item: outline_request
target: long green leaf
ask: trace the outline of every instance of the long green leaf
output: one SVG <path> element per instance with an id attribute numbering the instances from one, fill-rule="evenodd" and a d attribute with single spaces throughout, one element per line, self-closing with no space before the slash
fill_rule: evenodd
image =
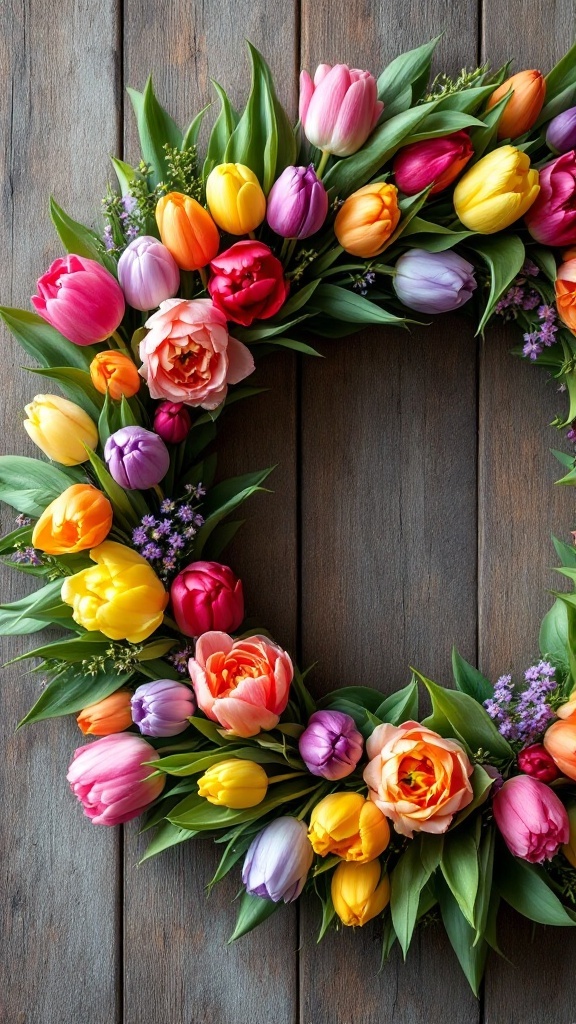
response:
<path id="1" fill-rule="evenodd" d="M 0 307 L 0 316 L 10 331 L 24 350 L 42 366 L 65 366 L 88 370 L 97 350 L 91 346 L 78 346 L 66 339 L 43 319 L 30 311 L 7 307 Z"/>
<path id="2" fill-rule="evenodd" d="M 47 624 L 57 623 L 65 626 L 72 618 L 72 609 L 62 601 L 60 595 L 62 580 L 56 580 L 27 596 L 11 603 L 0 605 L 0 635 L 18 635 L 22 633 L 28 634 L 45 628 Z"/>
<path id="3" fill-rule="evenodd" d="M 103 673 L 92 676 L 76 669 L 70 668 L 52 679 L 47 685 L 32 708 L 19 724 L 19 726 L 76 712 L 103 699 L 113 693 L 131 680 L 133 673 L 119 675 L 113 672 Z"/>
<path id="4" fill-rule="evenodd" d="M 540 627 L 539 640 L 540 651 L 543 657 L 549 658 L 563 669 L 569 669 L 568 617 L 567 607 L 565 603 L 557 599 L 552 607 L 545 616 Z"/>
<path id="5" fill-rule="evenodd" d="M 421 891 L 430 877 L 430 872 L 423 864 L 420 855 L 420 841 L 418 837 L 412 840 L 398 861 L 391 875 L 391 893 L 390 906 L 393 925 L 405 958 L 409 948 L 417 917 Z"/>
<path id="6" fill-rule="evenodd" d="M 523 243 L 517 235 L 499 235 L 495 237 L 476 237 L 467 244 L 480 255 L 490 269 L 490 291 L 488 301 L 476 333 L 481 335 L 499 299 L 519 273 L 526 257 Z"/>
<path id="7" fill-rule="evenodd" d="M 176 124 L 160 104 L 155 96 L 151 78 L 148 78 L 143 94 L 131 88 L 127 89 L 135 112 L 140 140 L 142 156 L 145 162 L 152 166 L 150 181 L 153 188 L 168 178 L 168 169 L 164 144 L 180 150 L 182 143 L 182 133 Z"/>
<path id="8" fill-rule="evenodd" d="M 31 372 L 40 376 L 56 381 L 66 396 L 77 404 L 94 420 L 98 420 L 105 398 L 94 388 L 90 375 L 87 371 L 74 367 L 58 366 L 52 367 L 26 368 Z"/>
<path id="9" fill-rule="evenodd" d="M 406 721 L 417 719 L 418 713 L 418 687 L 414 678 L 407 686 L 386 698 L 376 709 L 373 713 L 382 721 L 397 726 Z"/>
<path id="10" fill-rule="evenodd" d="M 346 288 L 327 283 L 323 283 L 318 286 L 310 302 L 311 308 L 319 312 L 327 313 L 336 320 L 362 325 L 368 324 L 403 325 L 406 319 L 389 313 L 371 301 Z"/>
<path id="11" fill-rule="evenodd" d="M 249 894 L 244 892 L 240 901 L 240 907 L 235 927 L 233 932 L 228 943 L 235 941 L 255 928 L 273 914 L 279 907 L 281 903 Z"/>
<path id="12" fill-rule="evenodd" d="M 437 36 L 428 42 L 397 57 L 387 66 L 378 79 L 377 86 L 379 99 L 383 101 L 385 106 L 384 117 L 391 111 L 395 114 L 410 106 L 413 98 L 412 85 L 424 75 L 429 75 L 432 56 L 441 36 Z"/>
<path id="13" fill-rule="evenodd" d="M 436 886 L 442 918 L 448 936 L 463 971 L 475 995 L 477 996 L 484 971 L 488 949 L 486 942 L 482 940 L 475 944 L 475 931 L 470 926 L 463 915 L 456 900 L 443 879 L 439 878 Z"/>
<path id="14" fill-rule="evenodd" d="M 28 457 L 7 455 L 0 457 L 0 499 L 24 514 L 38 518 L 48 505 L 70 486 L 77 483 L 86 482 L 85 473 L 74 467 L 59 467 Z"/>
<path id="15" fill-rule="evenodd" d="M 482 749 L 490 752 L 494 757 L 510 760 L 514 757 L 511 747 L 498 731 L 485 710 L 468 694 L 459 691 L 444 689 L 417 672 L 415 673 L 427 689 L 432 700 L 433 718 L 439 714 L 441 728 L 444 729 L 444 721 L 448 722 L 451 734 L 464 741 L 472 752 Z"/>
<path id="16" fill-rule="evenodd" d="M 263 801 L 255 807 L 242 810 L 213 805 L 195 792 L 187 797 L 169 813 L 168 818 L 174 825 L 199 831 L 210 831 L 238 825 L 247 822 L 254 821 L 273 810 L 283 806 L 285 802 L 296 800 L 313 792 L 319 785 L 317 780 L 311 782 L 306 779 L 299 778 L 274 785 Z"/>
<path id="17" fill-rule="evenodd" d="M 576 913 L 564 907 L 547 882 L 545 872 L 539 867 L 521 859 L 512 857 L 505 849 L 499 848 L 496 860 L 495 873 L 497 889 L 503 899 L 525 917 L 538 923 L 552 925 L 559 927 L 574 927 L 576 923 Z"/>
<path id="18" fill-rule="evenodd" d="M 472 828 L 460 829 L 446 834 L 444 841 L 440 867 L 445 880 L 458 904 L 463 915 L 471 927 L 475 927 L 475 921 L 474 910 L 478 891 L 479 877 L 478 851 L 474 824 Z"/>
<path id="19" fill-rule="evenodd" d="M 226 92 L 216 81 L 212 80 L 212 84 L 219 97 L 221 106 L 219 114 L 212 128 L 207 148 L 205 161 L 203 167 L 203 175 L 204 181 L 215 166 L 223 162 L 226 149 L 230 138 L 238 122 L 238 115 L 232 106 Z"/>
<path id="20" fill-rule="evenodd" d="M 50 201 L 50 215 L 55 228 L 62 243 L 67 252 L 98 262 L 112 273 L 115 267 L 114 261 L 106 257 L 106 251 L 100 238 L 91 230 L 73 219 L 57 204 L 51 196 Z"/>
<path id="21" fill-rule="evenodd" d="M 452 654 L 452 665 L 455 682 L 458 689 L 472 697 L 481 705 L 487 700 L 493 696 L 493 686 L 486 677 L 464 659 L 459 653 L 455 647 L 453 647 Z"/>

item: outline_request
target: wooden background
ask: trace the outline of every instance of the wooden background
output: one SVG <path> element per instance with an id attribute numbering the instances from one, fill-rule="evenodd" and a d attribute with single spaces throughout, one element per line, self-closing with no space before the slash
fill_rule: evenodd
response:
<path id="1" fill-rule="evenodd" d="M 258 374 L 271 391 L 229 417 L 221 442 L 223 471 L 240 472 L 278 462 L 273 495 L 256 498 L 229 561 L 245 579 L 250 609 L 305 664 L 318 660 L 313 680 L 319 694 L 339 685 L 366 683 L 387 692 L 405 683 L 410 662 L 432 677 L 447 679 L 451 642 L 492 676 L 528 665 L 536 653 L 538 623 L 550 601 L 551 530 L 566 538 L 573 524 L 572 493 L 551 486 L 559 471 L 547 450 L 557 442 L 546 425 L 562 402 L 543 375 L 509 356 L 511 335 L 494 330 L 478 345 L 467 320 L 453 316 L 411 335 L 387 330 L 322 345 L 325 361 L 271 357 Z M 512 913 L 503 915 L 501 944 L 510 961 L 492 958 L 480 1002 L 472 996 L 439 926 L 418 934 L 406 966 L 397 953 L 380 974 L 378 928 L 339 932 L 315 947 L 316 909 L 305 901 L 276 915 L 252 936 L 231 947 L 224 944 L 233 926 L 238 878 L 232 875 L 207 899 L 203 889 L 217 860 L 211 844 L 189 843 L 139 868 L 137 826 L 113 830 L 92 827 L 68 792 L 64 774 L 79 735 L 73 720 L 13 729 L 38 693 L 38 680 L 19 667 L 5 672 L 0 692 L 5 976 L 0 983 L 0 1021 L 11 1024 L 432 1024 L 570 1024 L 576 1019 L 575 934 L 528 926 Z M 93 223 L 109 174 L 107 155 L 137 155 L 134 125 L 123 90 L 126 83 L 141 89 L 151 71 L 159 97 L 182 124 L 208 100 L 212 75 L 240 102 L 247 92 L 246 36 L 268 56 L 284 103 L 296 113 L 298 67 L 341 61 L 378 73 L 390 58 L 444 30 L 436 66 L 453 72 L 487 59 L 495 66 L 514 55 L 515 66 L 548 69 L 573 41 L 575 18 L 572 0 L 494 2 L 487 0 L 314 3 L 310 0 L 148 0 L 5 0 L 0 9 L 1 302 L 26 307 L 36 278 L 60 251 L 46 211 L 50 192 L 77 218 Z M 40 388 L 20 367 L 26 357 L 2 334 L 2 437 L 5 451 L 31 451 L 19 422 L 25 402 Z M 26 579 L 5 575 L 4 601 L 24 593 Z M 17 639 L 5 644 L 5 661 L 30 645 Z M 12 528 L 12 516 L 4 509 L 4 529 Z"/>

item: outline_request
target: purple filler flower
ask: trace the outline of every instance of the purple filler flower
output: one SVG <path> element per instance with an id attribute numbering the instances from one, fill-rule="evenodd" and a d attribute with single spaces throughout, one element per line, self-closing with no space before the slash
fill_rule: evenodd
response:
<path id="1" fill-rule="evenodd" d="M 307 826 L 304 822 L 290 816 L 284 816 L 274 820 L 261 831 L 252 842 L 247 852 L 242 871 L 242 880 L 248 893 L 277 902 L 282 900 L 286 903 L 293 901 L 300 895 L 313 860 L 313 851 L 307 835 Z"/>
<path id="2" fill-rule="evenodd" d="M 272 230 L 282 237 L 304 239 L 315 233 L 322 227 L 328 212 L 328 197 L 324 186 L 317 176 L 312 164 L 307 167 L 299 166 L 288 166 L 274 184 L 269 194 L 267 208 L 267 220 Z"/>
<path id="3" fill-rule="evenodd" d="M 126 489 L 147 489 L 159 483 L 167 473 L 170 461 L 169 452 L 161 438 L 154 433 L 139 426 L 126 426 L 112 434 L 105 443 L 104 455 L 110 474 L 117 483 Z"/>
<path id="4" fill-rule="evenodd" d="M 418 249 L 413 249 L 402 255 L 395 264 L 396 273 L 393 279 L 393 285 L 399 299 L 410 309 L 429 314 L 445 312 L 459 308 L 470 299 L 476 287 L 473 265 L 452 251 L 433 253 Z"/>
<path id="5" fill-rule="evenodd" d="M 184 731 L 189 725 L 188 718 L 194 714 L 196 707 L 194 694 L 190 687 L 182 683 L 167 679 L 160 679 L 143 684 L 137 688 L 130 701 L 132 718 L 142 734 L 153 737 L 166 737 L 176 735 Z"/>
<path id="6" fill-rule="evenodd" d="M 311 774 L 323 777 L 332 781 L 346 777 L 354 770 L 363 752 L 363 738 L 356 728 L 355 722 L 349 715 L 335 711 L 324 710 L 313 713 L 304 732 L 300 735 L 299 744 L 300 754 Z"/>

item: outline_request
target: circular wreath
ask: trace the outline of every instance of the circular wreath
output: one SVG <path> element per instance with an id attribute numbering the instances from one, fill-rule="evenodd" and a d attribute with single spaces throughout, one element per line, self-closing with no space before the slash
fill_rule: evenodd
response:
<path id="1" fill-rule="evenodd" d="M 477 992 L 501 899 L 535 922 L 576 925 L 576 598 L 559 593 L 540 631 L 541 658 L 517 682 L 505 674 L 494 685 L 454 650 L 454 689 L 442 687 L 415 670 L 409 685 L 387 697 L 368 687 L 350 685 L 316 701 L 291 657 L 264 631 L 247 628 L 242 581 L 219 558 L 241 524 L 230 517 L 265 482 L 270 469 L 214 483 L 218 419 L 230 403 L 255 397 L 260 389 L 247 384 L 257 358 L 281 347 L 315 356 L 310 338 L 344 336 L 368 324 L 403 325 L 464 306 L 477 316 L 480 333 L 493 315 L 516 321 L 523 335 L 518 353 L 551 371 L 569 397 L 568 414 L 555 422 L 576 440 L 576 220 L 576 108 L 565 109 L 576 84 L 576 48 L 550 74 L 473 71 L 426 90 L 434 42 L 395 59 L 376 81 L 369 72 L 327 65 L 301 75 L 299 123 L 294 130 L 276 95 L 269 67 L 252 46 L 252 88 L 241 116 L 219 86 L 220 108 L 201 163 L 197 146 L 203 111 L 183 134 L 158 102 L 150 80 L 143 93 L 130 90 L 143 150 L 138 167 L 112 160 L 120 188 L 104 197 L 104 233 L 82 226 L 52 201 L 51 216 L 66 253 L 38 280 L 34 311 L 2 309 L 5 324 L 63 394 L 37 394 L 26 408 L 25 429 L 49 461 L 11 456 L 0 459 L 0 497 L 18 512 L 16 528 L 0 541 L 3 560 L 42 581 L 40 590 L 0 610 L 1 632 L 31 634 L 53 624 L 67 633 L 23 656 L 37 659 L 47 684 L 24 722 L 73 713 L 89 742 L 76 750 L 66 778 L 94 824 L 115 825 L 145 813 L 144 828 L 156 827 L 146 857 L 204 832 L 225 846 L 213 883 L 241 862 L 244 889 L 233 938 L 238 938 L 306 889 L 322 901 L 321 937 L 334 922 L 356 927 L 382 916 L 385 957 L 397 940 L 406 954 L 417 922 L 437 911 L 473 990 Z M 575 549 L 556 541 L 563 575 L 576 580 Z M 566 484 L 576 482 L 574 457 L 560 454 Z M 428 692 L 432 713 L 419 717 L 418 686 Z"/>

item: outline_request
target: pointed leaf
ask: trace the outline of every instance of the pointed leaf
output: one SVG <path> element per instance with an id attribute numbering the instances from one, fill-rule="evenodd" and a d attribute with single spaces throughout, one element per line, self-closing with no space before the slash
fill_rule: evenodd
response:
<path id="1" fill-rule="evenodd" d="M 88 370 L 89 366 L 96 354 L 96 349 L 91 346 L 78 346 L 66 339 L 43 319 L 35 313 L 10 307 L 0 307 L 0 316 L 10 331 L 24 350 L 42 366 L 68 366 Z"/>
<path id="2" fill-rule="evenodd" d="M 61 467 L 28 457 L 7 455 L 0 457 L 0 499 L 26 515 L 36 518 L 40 516 L 47 506 L 72 484 L 86 482 L 86 476 L 82 471 L 74 467 Z"/>
<path id="3" fill-rule="evenodd" d="M 482 749 L 490 752 L 494 757 L 510 760 L 514 757 L 511 746 L 501 735 L 484 709 L 469 695 L 459 691 L 447 690 L 416 672 L 418 677 L 428 690 L 432 700 L 434 715 L 437 709 L 440 716 L 448 722 L 453 735 L 463 740 L 473 752 Z"/>
<path id="4" fill-rule="evenodd" d="M 240 906 L 236 923 L 234 930 L 229 940 L 229 943 L 235 941 L 262 923 L 278 909 L 281 903 L 276 903 L 271 900 L 261 898 L 244 892 L 241 897 Z"/>
<path id="5" fill-rule="evenodd" d="M 83 671 L 78 672 L 76 668 L 70 668 L 52 679 L 44 689 L 33 707 L 18 725 L 22 725 L 76 712 L 91 704 L 96 703 L 115 692 L 132 679 L 133 673 L 118 675 L 114 672 L 100 673 L 95 676 L 89 676 Z"/>
<path id="6" fill-rule="evenodd" d="M 155 187 L 162 181 L 167 180 L 168 170 L 164 145 L 167 144 L 172 148 L 180 149 L 182 145 L 182 133 L 176 124 L 159 103 L 154 93 L 151 78 L 148 78 L 143 94 L 131 88 L 127 89 L 135 112 L 143 160 L 153 168 L 150 178 L 151 187 Z"/>
<path id="7" fill-rule="evenodd" d="M 458 689 L 472 697 L 481 705 L 487 700 L 493 696 L 493 686 L 479 671 L 470 664 L 460 655 L 455 647 L 453 647 L 452 654 L 452 665 L 455 683 Z"/>
<path id="8" fill-rule="evenodd" d="M 474 829 L 467 828 L 454 831 L 445 835 L 440 867 L 445 880 L 459 906 L 461 911 L 469 925 L 473 928 L 475 924 L 474 910 L 478 891 L 479 877 L 478 852 Z"/>

